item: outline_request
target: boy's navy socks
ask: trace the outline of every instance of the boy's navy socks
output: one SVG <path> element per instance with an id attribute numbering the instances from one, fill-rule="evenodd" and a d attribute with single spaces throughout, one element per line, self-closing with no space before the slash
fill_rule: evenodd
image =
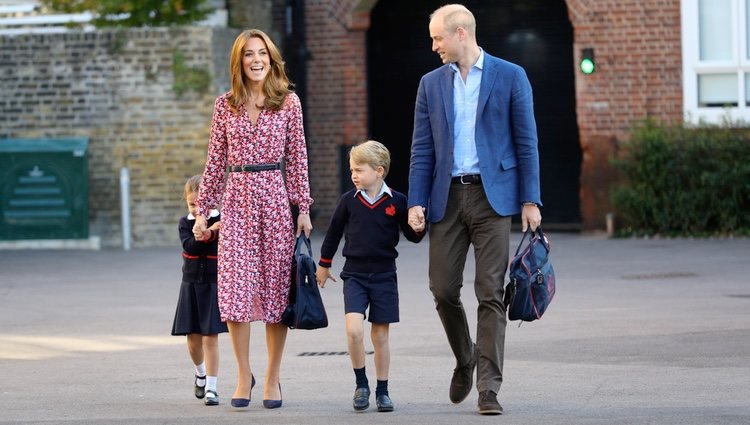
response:
<path id="1" fill-rule="evenodd" d="M 368 380 L 366 376 L 365 367 L 358 369 L 353 369 L 355 374 L 356 380 L 356 388 L 369 388 L 369 384 Z"/>
<path id="2" fill-rule="evenodd" d="M 376 395 L 376 397 L 382 395 L 388 395 L 388 380 L 377 380 Z"/>

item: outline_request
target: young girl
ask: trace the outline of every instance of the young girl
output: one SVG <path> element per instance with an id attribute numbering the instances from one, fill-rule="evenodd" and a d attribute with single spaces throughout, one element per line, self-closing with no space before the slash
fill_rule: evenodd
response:
<path id="1" fill-rule="evenodd" d="M 171 335 L 187 335 L 187 343 L 189 354 L 195 366 L 194 394 L 197 398 L 203 399 L 206 406 L 219 405 L 219 400 L 216 388 L 219 361 L 218 334 L 227 331 L 226 323 L 220 321 L 217 297 L 217 254 L 220 219 L 218 210 L 212 210 L 208 222 L 209 227 L 203 232 L 193 232 L 197 208 L 194 202 L 197 197 L 201 179 L 201 175 L 195 175 L 187 181 L 184 188 L 184 197 L 188 207 L 189 215 L 180 219 L 179 232 L 183 250 L 183 274 L 179 297 Z"/>

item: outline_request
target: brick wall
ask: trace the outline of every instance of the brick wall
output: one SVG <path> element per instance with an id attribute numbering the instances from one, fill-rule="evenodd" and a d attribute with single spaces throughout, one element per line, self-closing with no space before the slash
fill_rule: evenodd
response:
<path id="1" fill-rule="evenodd" d="M 280 45 L 280 35 L 284 28 L 283 22 L 276 22 L 273 17 L 273 12 L 274 6 L 281 6 L 281 2 L 285 2 L 287 0 L 262 1 L 254 0 L 227 0 L 226 3 L 230 13 L 229 18 L 229 26 L 242 30 L 251 28 L 260 29 L 270 36 L 277 45 Z"/>
<path id="2" fill-rule="evenodd" d="M 635 120 L 652 117 L 667 121 L 682 121 L 682 92 L 680 0 L 567 0 L 569 16 L 574 28 L 574 57 L 578 63 L 583 48 L 595 48 L 596 72 L 587 76 L 576 70 L 577 115 L 583 158 L 581 174 L 581 210 L 584 229 L 603 229 L 605 213 L 611 211 L 610 187 L 617 177 L 609 163 L 609 158 L 617 155 L 618 143 L 627 139 L 629 129 Z"/>
<path id="3" fill-rule="evenodd" d="M 311 58 L 307 63 L 307 96 L 305 118 L 310 156 L 310 178 L 315 205 L 312 212 L 315 226 L 319 228 L 327 227 L 329 217 L 340 194 L 340 183 L 339 150 L 341 146 L 349 146 L 365 140 L 368 133 L 367 109 L 366 54 L 366 31 L 369 26 L 369 11 L 363 16 L 356 9 L 357 0 L 311 0 L 305 2 L 307 48 L 311 50 Z"/>
<path id="4" fill-rule="evenodd" d="M 134 246 L 176 244 L 176 219 L 185 212 L 180 191 L 185 178 L 203 169 L 213 98 L 228 88 L 226 65 L 230 46 L 238 31 L 201 28 L 177 29 L 159 29 L 0 37 L 0 137 L 29 137 L 86 136 L 90 138 L 90 203 L 91 233 L 101 235 L 105 246 L 120 245 L 119 169 L 124 166 L 131 168 Z M 589 76 L 576 71 L 577 116 L 583 153 L 581 180 L 581 207 L 584 229 L 604 228 L 604 214 L 609 211 L 609 187 L 615 176 L 608 162 L 633 121 L 650 115 L 667 120 L 682 120 L 679 0 L 566 0 L 575 36 L 574 54 L 577 62 L 583 47 L 595 48 L 597 71 Z M 315 204 L 312 211 L 315 227 L 324 229 L 340 192 L 339 147 L 352 145 L 367 138 L 366 33 L 374 0 L 309 0 L 305 2 L 307 46 L 311 54 L 307 67 L 307 90 L 304 110 L 310 157 L 310 177 Z M 184 53 L 186 66 L 209 70 L 212 86 L 204 93 L 189 91 L 179 100 L 172 89 L 174 48 Z M 263 21 L 246 21 L 247 26 L 272 27 L 272 37 L 281 46 L 284 1 L 274 0 L 272 9 L 263 9 Z"/>
<path id="5" fill-rule="evenodd" d="M 216 95 L 227 88 L 226 61 L 236 30 L 190 27 L 178 29 L 163 28 L 74 32 L 64 34 L 0 36 L 0 138 L 22 138 L 80 136 L 89 137 L 90 234 L 101 236 L 103 246 L 121 246 L 119 172 L 122 167 L 130 168 L 133 246 L 174 245 L 178 243 L 176 228 L 179 216 L 185 214 L 186 208 L 182 199 L 182 187 L 187 177 L 201 172 L 204 164 L 213 102 Z M 187 90 L 179 99 L 173 89 L 175 65 L 173 61 L 175 50 L 184 56 L 183 68 L 210 75 L 210 85 L 201 91 Z"/>

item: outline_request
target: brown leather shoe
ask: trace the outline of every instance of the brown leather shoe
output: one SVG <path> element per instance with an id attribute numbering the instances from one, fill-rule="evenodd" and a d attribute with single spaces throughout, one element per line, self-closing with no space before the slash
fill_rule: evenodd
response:
<path id="1" fill-rule="evenodd" d="M 503 414 L 503 409 L 497 400 L 497 394 L 492 391 L 482 391 L 479 396 L 478 405 L 479 413 L 483 415 L 499 415 Z"/>
<path id="2" fill-rule="evenodd" d="M 473 385 L 473 376 L 477 361 L 477 351 L 475 345 L 472 350 L 472 354 L 469 363 L 454 369 L 449 391 L 450 400 L 454 403 L 458 404 L 465 400 L 470 393 Z"/>

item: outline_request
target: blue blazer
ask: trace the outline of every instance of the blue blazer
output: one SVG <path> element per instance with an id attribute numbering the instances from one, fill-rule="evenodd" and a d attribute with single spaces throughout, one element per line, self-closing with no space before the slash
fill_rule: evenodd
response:
<path id="1" fill-rule="evenodd" d="M 475 140 L 483 186 L 490 204 L 497 214 L 504 216 L 520 213 L 522 202 L 534 202 L 540 205 L 539 162 L 531 86 L 524 70 L 519 66 L 485 53 L 475 124 Z M 416 101 L 409 179 L 408 206 L 422 206 L 427 208 L 427 221 L 438 222 L 444 218 L 450 185 L 454 146 L 453 73 L 446 64 L 422 76 L 419 86 Z"/>

